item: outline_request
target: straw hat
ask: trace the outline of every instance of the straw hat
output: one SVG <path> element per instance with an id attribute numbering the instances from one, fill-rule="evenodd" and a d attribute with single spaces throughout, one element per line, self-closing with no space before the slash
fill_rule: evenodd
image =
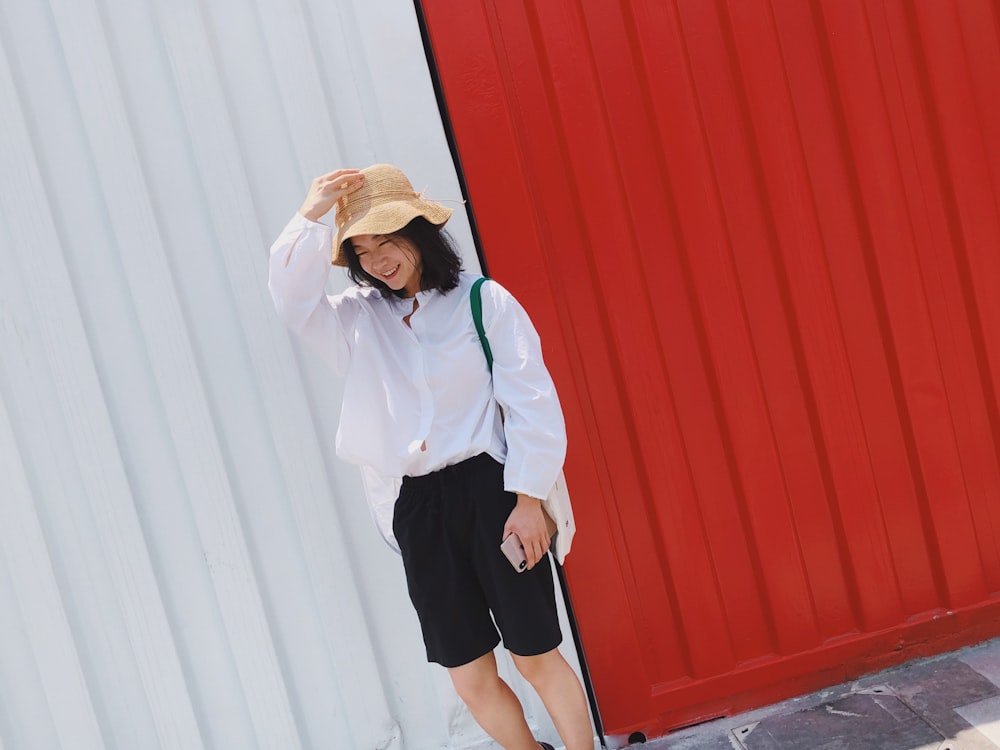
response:
<path id="1" fill-rule="evenodd" d="M 347 262 L 342 249 L 343 241 L 355 236 L 370 234 L 381 235 L 393 233 L 401 229 L 416 217 L 421 216 L 434 225 L 441 226 L 451 217 L 453 210 L 433 201 L 427 200 L 414 190 L 404 173 L 396 167 L 388 164 L 375 164 L 360 171 L 366 177 L 360 188 L 342 197 L 336 204 L 335 223 L 338 230 L 332 246 L 332 264 L 346 267 Z"/>

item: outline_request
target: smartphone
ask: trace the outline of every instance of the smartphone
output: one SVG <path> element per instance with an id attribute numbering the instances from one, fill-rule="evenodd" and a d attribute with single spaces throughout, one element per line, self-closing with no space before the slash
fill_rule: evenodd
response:
<path id="1" fill-rule="evenodd" d="M 517 572 L 523 572 L 527 566 L 527 561 L 525 551 L 520 539 L 516 533 L 510 533 L 499 547 L 503 553 Z"/>

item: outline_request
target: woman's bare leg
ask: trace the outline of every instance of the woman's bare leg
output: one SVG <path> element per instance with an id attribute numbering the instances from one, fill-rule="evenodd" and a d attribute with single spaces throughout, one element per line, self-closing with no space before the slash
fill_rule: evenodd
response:
<path id="1" fill-rule="evenodd" d="M 498 743 L 506 750 L 539 750 L 539 745 L 534 739 L 526 722 L 522 706 L 510 687 L 499 677 L 494 653 L 491 652 L 469 663 L 448 671 L 456 690 L 480 726 Z"/>
<path id="2" fill-rule="evenodd" d="M 519 671 L 534 688 L 545 706 L 567 750 L 593 750 L 593 733 L 583 689 L 576 674 L 557 649 L 539 655 L 526 657 L 512 654 L 513 660 Z"/>

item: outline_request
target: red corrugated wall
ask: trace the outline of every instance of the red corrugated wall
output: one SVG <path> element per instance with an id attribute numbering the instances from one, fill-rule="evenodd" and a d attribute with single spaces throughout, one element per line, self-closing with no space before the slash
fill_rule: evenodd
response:
<path id="1" fill-rule="evenodd" d="M 581 528 L 567 573 L 606 731 L 652 733 L 800 692 L 915 655 L 1000 633 L 1000 226 L 1000 7 L 988 0 L 421 0 L 490 272 L 521 297 L 539 326 L 565 405 L 571 438 L 567 472 Z"/>

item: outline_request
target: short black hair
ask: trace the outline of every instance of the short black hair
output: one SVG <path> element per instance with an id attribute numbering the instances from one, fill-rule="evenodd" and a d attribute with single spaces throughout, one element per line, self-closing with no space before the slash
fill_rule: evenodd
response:
<path id="1" fill-rule="evenodd" d="M 461 257 L 451 236 L 441 227 L 433 224 L 419 215 L 401 229 L 385 236 L 407 240 L 415 246 L 420 254 L 422 270 L 421 277 L 421 290 L 435 290 L 445 293 L 457 287 L 462 266 Z M 369 286 L 400 297 L 405 296 L 405 289 L 393 290 L 381 280 L 365 272 L 354 249 L 352 239 L 346 239 L 341 245 L 347 265 L 347 274 L 354 283 L 364 286 Z"/>

